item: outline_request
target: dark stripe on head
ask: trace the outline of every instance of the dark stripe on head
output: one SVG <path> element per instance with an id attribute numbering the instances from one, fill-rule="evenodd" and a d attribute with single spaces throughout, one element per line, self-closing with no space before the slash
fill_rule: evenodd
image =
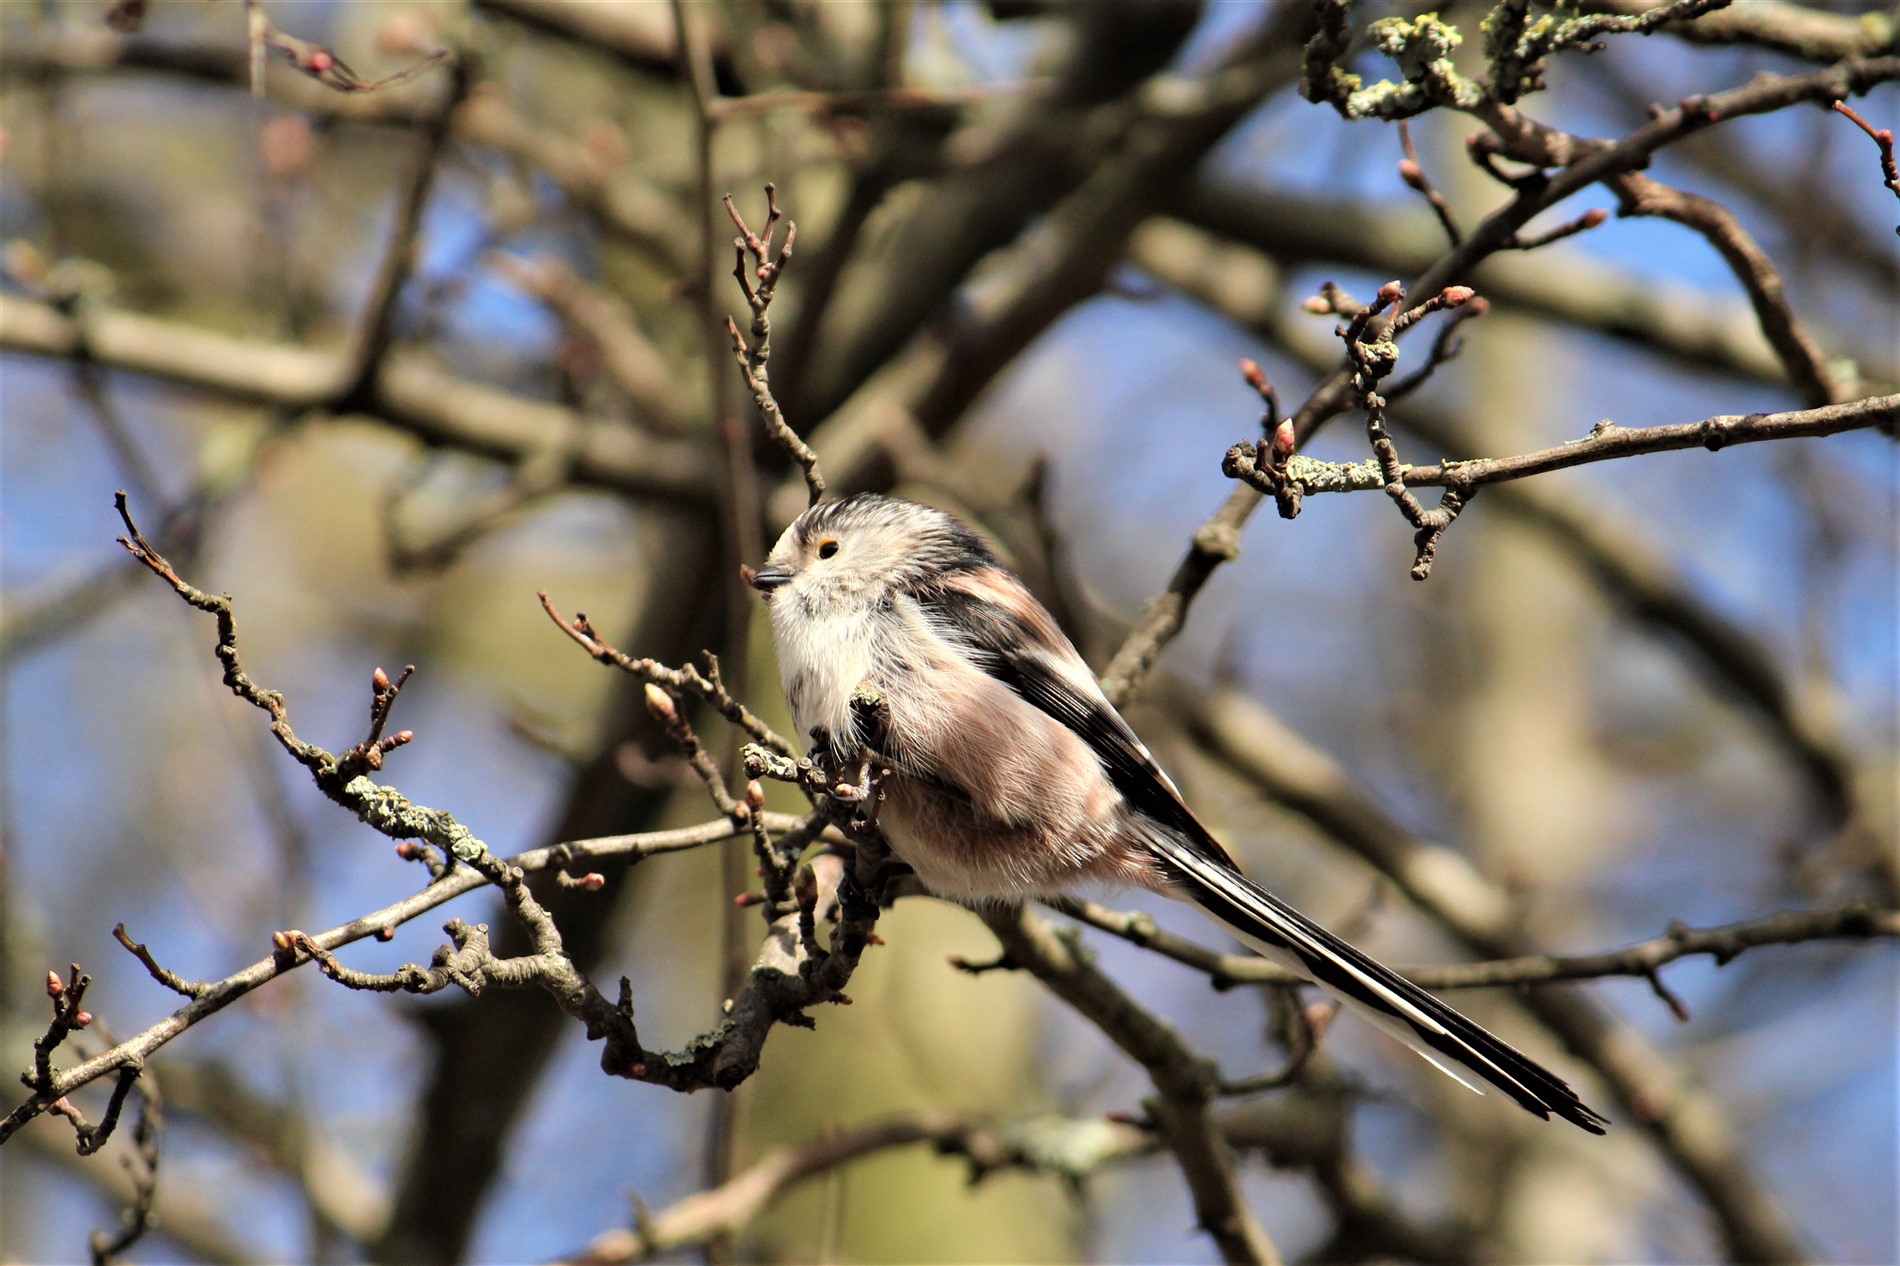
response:
<path id="1" fill-rule="evenodd" d="M 866 528 L 880 528 L 905 535 L 909 549 L 905 571 L 922 580 L 999 564 L 979 534 L 952 514 L 918 503 L 863 492 L 830 502 L 824 502 L 806 511 L 795 526 L 801 543 L 806 545 L 831 531 L 841 532 Z"/>

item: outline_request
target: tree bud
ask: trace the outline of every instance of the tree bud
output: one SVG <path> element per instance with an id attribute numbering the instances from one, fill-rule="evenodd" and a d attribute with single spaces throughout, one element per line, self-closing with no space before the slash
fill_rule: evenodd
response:
<path id="1" fill-rule="evenodd" d="M 1273 433 L 1271 447 L 1272 459 L 1277 464 L 1283 464 L 1295 449 L 1297 438 L 1292 419 L 1283 419 Z"/>

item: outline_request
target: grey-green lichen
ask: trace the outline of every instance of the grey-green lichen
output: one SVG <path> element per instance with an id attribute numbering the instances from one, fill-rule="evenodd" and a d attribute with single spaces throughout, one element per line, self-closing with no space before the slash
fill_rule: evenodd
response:
<path id="1" fill-rule="evenodd" d="M 1390 17 L 1373 22 L 1365 31 L 1372 46 L 1396 62 L 1403 80 L 1383 80 L 1366 87 L 1359 76 L 1340 69 L 1335 63 L 1345 52 L 1335 30 L 1330 41 L 1323 33 L 1309 45 L 1305 88 L 1310 98 L 1331 101 L 1346 118 L 1404 119 L 1441 105 L 1472 109 L 1482 101 L 1481 85 L 1457 73 L 1452 56 L 1464 39 L 1459 30 L 1432 11 L 1412 18 Z"/>
<path id="2" fill-rule="evenodd" d="M 1590 47 L 1600 35 L 1628 33 L 1647 34 L 1670 22 L 1686 21 L 1730 4 L 1733 0 L 1675 0 L 1638 15 L 1585 13 L 1577 0 L 1555 0 L 1550 12 L 1531 17 L 1531 0 L 1501 0 L 1481 21 L 1486 57 L 1491 67 L 1491 94 L 1506 105 L 1544 86 L 1544 62 L 1554 54 L 1572 48 Z"/>
<path id="3" fill-rule="evenodd" d="M 1286 460 L 1286 476 L 1308 493 L 1350 492 L 1376 490 L 1384 487 L 1385 480 L 1374 458 L 1355 463 L 1328 462 L 1295 453 Z"/>
<path id="4" fill-rule="evenodd" d="M 392 788 L 376 783 L 366 776 L 360 775 L 348 782 L 342 790 L 346 800 L 361 821 L 382 833 L 396 838 L 420 838 L 441 848 L 459 861 L 472 862 L 487 853 L 487 846 L 447 813 L 414 804 Z"/>
<path id="5" fill-rule="evenodd" d="M 1313 0 L 1316 31 L 1305 48 L 1300 92 L 1310 100 L 1330 103 L 1346 118 L 1406 119 L 1442 105 L 1471 112 L 1496 103 L 1509 104 L 1544 86 L 1544 61 L 1566 49 L 1593 47 L 1598 36 L 1630 32 L 1646 34 L 1668 23 L 1686 21 L 1733 2 L 1729 0 L 1675 0 L 1637 16 L 1583 12 L 1578 0 L 1554 0 L 1548 12 L 1533 12 L 1533 0 L 1500 0 L 1479 20 L 1489 72 L 1485 82 L 1458 73 L 1452 56 L 1464 39 L 1459 29 L 1432 11 L 1412 17 L 1386 17 L 1365 28 L 1366 41 L 1397 64 L 1401 78 L 1366 84 L 1361 76 L 1343 68 L 1353 49 L 1352 0 Z"/>

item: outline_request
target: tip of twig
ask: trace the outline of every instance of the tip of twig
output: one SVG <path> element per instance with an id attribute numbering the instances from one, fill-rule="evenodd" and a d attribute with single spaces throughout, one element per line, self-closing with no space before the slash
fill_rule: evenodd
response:
<path id="1" fill-rule="evenodd" d="M 648 681 L 644 687 L 644 698 L 647 709 L 654 718 L 664 724 L 670 724 L 678 718 L 677 709 L 670 695 L 658 685 Z"/>
<path id="2" fill-rule="evenodd" d="M 1271 444 L 1271 458 L 1277 464 L 1284 464 L 1286 460 L 1295 450 L 1297 438 L 1293 422 L 1291 418 L 1281 421 L 1273 432 Z"/>

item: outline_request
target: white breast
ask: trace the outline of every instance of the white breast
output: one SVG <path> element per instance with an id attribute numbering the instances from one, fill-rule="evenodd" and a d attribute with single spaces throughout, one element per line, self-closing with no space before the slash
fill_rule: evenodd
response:
<path id="1" fill-rule="evenodd" d="M 795 610 L 793 601 L 773 602 L 771 611 L 782 681 L 802 742 L 809 742 L 812 729 L 820 726 L 833 735 L 848 735 L 853 724 L 850 703 L 852 692 L 873 673 L 875 621 L 861 609 L 850 614 Z"/>

